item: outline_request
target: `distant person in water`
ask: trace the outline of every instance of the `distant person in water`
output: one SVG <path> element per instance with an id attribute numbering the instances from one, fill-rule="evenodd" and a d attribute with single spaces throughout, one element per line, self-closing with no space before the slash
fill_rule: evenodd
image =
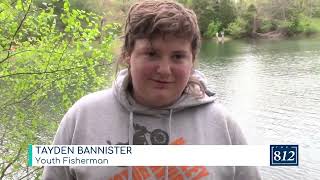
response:
<path id="1" fill-rule="evenodd" d="M 142 145 L 178 145 L 182 144 L 191 145 L 244 145 L 246 141 L 238 125 L 225 108 L 216 102 L 214 94 L 208 90 L 205 76 L 200 71 L 196 70 L 197 55 L 200 45 L 200 34 L 196 16 L 194 12 L 173 1 L 140 1 L 132 5 L 128 13 L 124 31 L 124 40 L 118 64 L 127 67 L 119 72 L 112 88 L 90 94 L 82 98 L 71 107 L 62 120 L 52 144 L 61 145 L 98 145 L 119 144 Z M 44 167 L 43 180 L 80 180 L 97 179 L 101 180 L 114 179 L 198 179 L 223 180 L 257 180 L 261 179 L 256 167 L 207 167 L 203 166 L 187 167 L 72 167 Z"/>
<path id="2" fill-rule="evenodd" d="M 221 31 L 221 42 L 224 43 L 224 31 Z"/>

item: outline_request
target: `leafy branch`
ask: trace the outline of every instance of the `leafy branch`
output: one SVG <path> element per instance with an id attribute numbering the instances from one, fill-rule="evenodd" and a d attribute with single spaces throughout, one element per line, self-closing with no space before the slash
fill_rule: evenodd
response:
<path id="1" fill-rule="evenodd" d="M 100 22 L 97 14 L 91 13 L 85 13 L 77 9 L 71 9 L 68 0 L 63 1 L 62 11 L 56 11 L 53 4 L 49 5 L 44 9 L 33 1 L 6 0 L 5 7 L 10 5 L 12 1 L 16 3 L 1 13 L 1 17 L 8 17 L 0 27 L 1 37 L 2 42 L 0 48 L 0 126 L 0 154 L 6 154 L 0 158 L 0 179 L 12 179 L 13 176 L 22 179 L 34 179 L 40 173 L 42 168 L 28 168 L 23 166 L 24 161 L 21 157 L 25 151 L 23 149 L 18 152 L 19 147 L 24 147 L 25 142 L 34 143 L 47 142 L 56 129 L 58 123 L 57 119 L 74 101 L 90 91 L 94 91 L 103 87 L 109 82 L 109 77 L 102 75 L 109 70 L 113 60 L 112 45 L 117 33 L 116 25 L 106 24 L 105 32 L 114 32 L 103 36 L 102 42 L 98 41 L 101 33 L 98 28 Z M 48 108 L 50 108 L 50 113 L 44 113 Z M 60 17 L 65 17 L 62 21 Z"/>
<path id="2" fill-rule="evenodd" d="M 41 87 L 36 88 L 30 93 L 21 99 L 17 101 L 15 101 L 11 103 L 8 103 L 11 101 L 9 101 L 2 105 L 0 107 L 5 108 L 7 108 L 9 106 L 21 103 L 26 100 L 33 95 L 38 91 L 44 88 L 47 84 L 43 85 L 39 86 Z M 18 73 L 13 75 L 26 75 L 43 74 L 53 73 L 69 71 L 76 69 L 83 69 L 90 68 L 87 66 L 79 66 L 81 67 L 77 67 L 71 68 L 58 70 L 46 72 L 41 72 L 35 73 L 37 72 L 31 73 Z M 106 64 L 100 64 L 93 67 L 105 66 L 108 66 L 112 64 L 113 63 L 110 63 Z M 56 79 L 55 79 L 49 83 L 52 83 L 62 79 L 66 77 L 61 77 Z"/>
<path id="3" fill-rule="evenodd" d="M 21 75 L 37 75 L 50 74 L 54 73 L 63 72 L 69 71 L 77 69 L 86 69 L 90 67 L 91 66 L 77 66 L 79 67 L 75 67 L 63 69 L 59 69 L 51 71 L 35 72 L 22 72 L 11 74 L 0 76 L 0 79 L 3 78 L 16 76 Z M 99 64 L 94 66 L 94 67 L 105 66 L 109 66 L 113 64 L 111 63 L 107 63 L 109 64 Z"/>
<path id="4" fill-rule="evenodd" d="M 38 167 L 36 168 L 32 171 L 23 176 L 24 177 L 19 178 L 19 180 L 21 180 L 27 178 L 31 175 L 40 170 L 44 168 L 42 167 Z"/>
<path id="5" fill-rule="evenodd" d="M 29 3 L 28 8 L 25 14 L 24 15 L 23 19 L 20 21 L 19 25 L 16 30 L 13 36 L 11 41 L 7 52 L 7 56 L 2 60 L 1 59 L 0 64 L 4 63 L 6 61 L 10 58 L 10 52 L 14 43 L 14 41 L 18 33 L 27 17 L 27 16 L 30 11 L 32 4 L 32 0 L 31 0 L 30 5 Z"/>
<path id="6" fill-rule="evenodd" d="M 18 1 L 16 0 L 14 1 L 9 5 L 12 6 Z M 0 11 L 1 14 L 4 10 L 1 10 L 3 11 Z"/>
<path id="7" fill-rule="evenodd" d="M 12 161 L 9 162 L 3 169 L 1 173 L 0 180 L 2 180 L 5 176 L 7 174 L 5 174 L 8 169 L 18 160 L 22 150 L 22 147 L 20 147 L 16 155 L 12 160 Z"/>
<path id="8" fill-rule="evenodd" d="M 22 103 L 23 102 L 33 95 L 38 91 L 43 89 L 47 84 L 45 84 L 41 85 L 42 86 L 36 88 L 31 92 L 24 97 L 17 101 L 12 102 L 10 103 L 11 100 L 7 101 L 7 102 L 0 106 L 1 107 L 4 109 L 10 106 Z M 62 77 L 55 79 L 49 83 L 52 83 L 59 80 L 63 79 L 65 77 Z"/>

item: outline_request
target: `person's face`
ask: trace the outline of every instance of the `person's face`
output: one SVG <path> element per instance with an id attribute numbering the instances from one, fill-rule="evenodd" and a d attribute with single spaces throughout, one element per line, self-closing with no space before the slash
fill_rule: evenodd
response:
<path id="1" fill-rule="evenodd" d="M 136 40 L 133 50 L 127 60 L 130 66 L 130 71 L 132 79 L 133 91 L 133 97 L 140 104 L 152 107 L 161 107 L 173 104 L 181 95 L 185 88 L 190 77 L 193 66 L 193 58 L 191 48 L 191 41 L 186 39 L 176 37 L 172 35 L 168 35 L 163 38 L 162 36 L 157 37 L 150 40 L 146 39 L 140 39 Z"/>

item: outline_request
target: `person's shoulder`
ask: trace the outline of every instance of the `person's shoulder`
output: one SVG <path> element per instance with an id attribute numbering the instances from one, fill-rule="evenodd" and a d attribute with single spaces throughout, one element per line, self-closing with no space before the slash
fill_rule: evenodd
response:
<path id="1" fill-rule="evenodd" d="M 222 123 L 227 125 L 228 126 L 237 126 L 236 118 L 234 116 L 226 107 L 226 106 L 218 102 L 215 102 L 208 104 L 205 106 L 204 105 L 202 112 L 201 110 L 202 117 L 206 117 L 213 121 Z"/>
<path id="2" fill-rule="evenodd" d="M 112 90 L 110 89 L 107 89 L 103 90 L 91 93 L 88 94 L 79 99 L 73 106 L 73 107 L 77 109 L 81 109 L 86 108 L 84 109 L 91 108 L 97 108 L 107 106 L 111 103 L 114 103 L 114 99 L 113 97 Z"/>
<path id="3" fill-rule="evenodd" d="M 219 117 L 220 119 L 224 119 L 229 117 L 230 115 L 230 114 L 226 107 L 222 104 L 216 101 L 211 103 L 210 103 L 205 106 L 204 106 L 205 111 L 209 113 L 212 117 Z"/>
<path id="4" fill-rule="evenodd" d="M 211 108 L 213 116 L 218 117 L 223 120 L 228 124 L 232 126 L 237 124 L 237 123 L 235 119 L 234 114 L 229 111 L 227 107 L 226 109 L 226 106 L 220 103 L 214 102 L 216 103 L 212 103 Z"/>
<path id="5" fill-rule="evenodd" d="M 247 142 L 245 138 L 239 125 L 239 124 L 234 116 L 225 106 L 219 103 L 211 103 L 209 106 L 210 119 L 216 123 L 217 123 L 228 129 L 228 131 L 230 138 L 232 144 L 235 145 L 247 144 Z"/>
<path id="6" fill-rule="evenodd" d="M 103 100 L 105 100 L 105 98 L 110 98 L 112 95 L 112 91 L 109 87 L 108 89 L 106 89 L 90 93 L 82 97 L 79 101 L 80 102 L 93 102 L 91 101 L 95 102 Z"/>

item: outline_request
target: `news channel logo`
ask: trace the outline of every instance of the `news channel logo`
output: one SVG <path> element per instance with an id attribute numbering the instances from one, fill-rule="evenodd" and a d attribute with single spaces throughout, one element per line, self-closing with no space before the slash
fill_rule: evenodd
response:
<path id="1" fill-rule="evenodd" d="M 299 153 L 299 149 L 298 145 L 270 145 L 270 166 L 298 166 L 299 164 L 299 156 L 298 158 Z"/>

